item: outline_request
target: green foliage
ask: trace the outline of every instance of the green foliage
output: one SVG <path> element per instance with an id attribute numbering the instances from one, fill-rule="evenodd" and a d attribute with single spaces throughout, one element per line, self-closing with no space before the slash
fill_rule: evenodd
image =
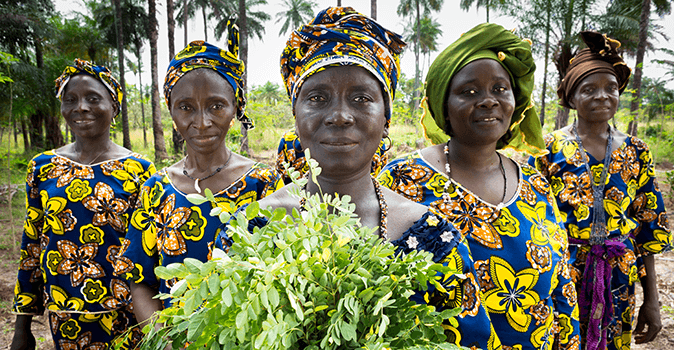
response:
<path id="1" fill-rule="evenodd" d="M 666 179 L 665 178 L 666 183 L 670 186 L 670 191 L 664 195 L 670 198 L 674 198 L 674 170 L 670 170 L 672 171 L 668 171 L 665 173 Z"/>
<path id="2" fill-rule="evenodd" d="M 407 298 L 418 289 L 425 289 L 428 283 L 438 284 L 433 277 L 438 271 L 448 272 L 446 267 L 434 263 L 429 252 L 413 252 L 407 255 L 397 255 L 392 243 L 384 242 L 369 229 L 359 225 L 349 196 L 342 197 L 319 193 L 310 197 L 303 191 L 296 189 L 290 194 L 308 199 L 305 212 L 294 209 L 289 216 L 284 209 L 261 209 L 257 201 L 233 218 L 216 205 L 210 215 L 218 215 L 223 222 L 230 220 L 229 233 L 234 242 L 228 254 L 216 249 L 212 260 L 205 263 L 189 258 L 182 263 L 156 268 L 156 275 L 164 279 L 180 278 L 169 295 L 162 295 L 161 299 L 172 298 L 176 306 L 164 310 L 143 330 L 148 333 L 142 345 L 143 349 L 161 349 L 168 345 L 171 338 L 174 349 L 187 344 L 187 349 L 368 349 L 456 349 L 455 345 L 444 343 L 443 319 L 454 323 L 458 309 L 436 312 L 432 306 L 415 304 Z M 249 221 L 259 217 L 267 218 L 269 224 L 250 233 L 248 229 Z M 195 204 L 215 200 L 207 189 L 204 196 L 188 195 Z M 310 159 L 313 177 L 320 172 L 315 161 Z M 298 173 L 292 170 L 298 189 L 304 180 L 298 180 Z M 164 323 L 163 327 L 154 327 L 158 323 Z"/>

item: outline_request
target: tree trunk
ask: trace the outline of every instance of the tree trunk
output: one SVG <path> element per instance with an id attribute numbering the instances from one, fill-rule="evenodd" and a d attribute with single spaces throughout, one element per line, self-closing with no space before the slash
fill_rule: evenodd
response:
<path id="1" fill-rule="evenodd" d="M 44 144 L 43 127 L 44 117 L 41 110 L 37 110 L 36 112 L 29 117 L 30 121 L 29 130 L 30 128 L 30 136 L 31 150 L 36 151 L 40 151 L 44 149 Z"/>
<path id="2" fill-rule="evenodd" d="M 187 47 L 188 41 L 188 30 L 187 26 L 188 22 L 188 14 L 189 0 L 184 0 L 183 17 L 184 37 L 184 47 Z"/>
<path id="3" fill-rule="evenodd" d="M 240 57 L 244 64 L 244 66 L 247 66 L 248 43 L 247 44 L 248 36 L 246 5 L 246 0 L 239 0 L 239 18 L 240 40 Z M 247 156 L 252 156 L 252 153 L 249 147 L 248 138 L 248 132 L 242 124 L 241 129 L 242 137 L 240 151 L 243 154 Z M 246 92 L 247 73 L 245 71 L 242 76 L 242 86 L 244 95 Z"/>
<path id="4" fill-rule="evenodd" d="M 10 114 L 10 119 L 12 119 L 13 129 L 13 134 L 15 146 L 18 150 L 18 138 L 17 125 L 16 121 L 11 115 L 11 113 Z M 11 93 L 10 93 L 10 110 L 11 112 L 12 98 Z M 11 92 L 11 90 L 10 88 L 10 92 Z"/>
<path id="5" fill-rule="evenodd" d="M 59 147 L 63 145 L 63 136 L 60 130 L 58 116 L 52 116 L 51 113 L 46 113 L 39 109 L 36 113 L 41 115 L 42 123 L 44 123 L 45 130 L 44 147 L 50 149 Z M 40 72 L 44 72 L 44 64 L 43 51 L 40 39 L 36 38 L 34 42 L 36 61 L 36 66 Z M 39 80 L 41 89 L 46 90 L 46 85 L 45 87 L 43 76 L 39 76 Z M 51 91 L 46 91 L 43 95 L 49 95 Z"/>
<path id="6" fill-rule="evenodd" d="M 143 132 L 144 148 L 147 148 L 147 141 L 146 128 L 144 108 L 144 98 L 143 94 L 142 75 L 142 63 L 139 44 L 136 47 L 136 54 L 138 61 L 138 69 L 139 91 L 141 108 L 142 124 Z"/>
<path id="7" fill-rule="evenodd" d="M 566 107 L 560 107 L 557 112 L 555 126 L 555 130 L 565 127 L 568 123 L 569 116 L 570 112 L 570 109 Z"/>
<path id="8" fill-rule="evenodd" d="M 643 69 L 643 63 L 646 46 L 650 13 L 651 0 L 642 0 L 641 15 L 639 25 L 639 40 L 636 55 L 636 61 L 632 83 L 632 88 L 634 91 L 630 105 L 630 113 L 632 117 L 627 130 L 630 135 L 637 136 L 638 115 L 641 99 L 641 88 Z"/>
<path id="9" fill-rule="evenodd" d="M 337 0 L 337 7 L 341 7 L 342 5 L 341 0 Z"/>
<path id="10" fill-rule="evenodd" d="M 157 48 L 158 32 L 158 25 L 156 17 L 156 4 L 155 0 L 148 0 L 149 16 L 150 51 L 151 57 L 151 67 L 152 85 L 151 89 L 152 97 L 152 112 L 153 128 L 155 155 L 155 163 L 168 158 L 165 145 L 161 116 L 160 102 L 158 86 Z"/>
<path id="11" fill-rule="evenodd" d="M 546 100 L 547 86 L 547 74 L 549 61 L 550 31 L 551 12 L 552 10 L 548 0 L 546 8 L 546 30 L 545 43 L 544 50 L 545 48 L 544 73 L 543 71 L 544 78 L 542 87 L 541 104 L 541 111 L 540 118 L 541 126 L 545 125 Z"/>
<path id="12" fill-rule="evenodd" d="M 21 129 L 23 140 L 24 148 L 24 152 L 29 152 L 31 148 L 27 127 L 25 119 L 21 118 Z"/>
<path id="13" fill-rule="evenodd" d="M 123 94 L 121 106 L 122 125 L 123 133 L 123 146 L 131 151 L 131 146 L 129 130 L 129 126 L 127 106 L 125 79 L 124 56 L 124 41 L 122 21 L 123 21 L 122 15 L 121 0 L 112 0 L 115 7 L 115 20 L 117 39 L 118 62 L 120 83 L 122 88 Z"/>
<path id="14" fill-rule="evenodd" d="M 415 70 L 414 91 L 413 95 L 414 103 L 414 116 L 419 108 L 420 98 L 420 73 L 419 69 L 420 41 L 420 0 L 415 0 L 416 10 L 416 24 L 415 47 L 415 52 L 414 50 L 415 58 Z"/>
<path id="15" fill-rule="evenodd" d="M 174 33 L 175 29 L 174 8 L 174 4 L 173 0 L 167 0 L 167 21 L 168 37 L 169 59 L 169 63 L 171 59 L 172 60 L 175 54 L 175 38 Z"/>
<path id="16" fill-rule="evenodd" d="M 371 18 L 375 20 L 376 20 L 377 16 L 377 0 L 371 0 Z"/>
<path id="17" fill-rule="evenodd" d="M 203 20 L 204 24 L 204 41 L 208 41 L 207 24 L 206 6 L 205 5 L 201 7 Z"/>
<path id="18" fill-rule="evenodd" d="M 489 4 L 487 3 L 485 7 L 486 9 L 486 22 L 489 23 L 489 13 L 490 7 L 489 9 Z"/>

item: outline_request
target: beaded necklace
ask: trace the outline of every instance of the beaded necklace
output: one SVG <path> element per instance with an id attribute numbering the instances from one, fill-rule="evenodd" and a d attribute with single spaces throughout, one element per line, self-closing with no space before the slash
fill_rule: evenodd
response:
<path id="1" fill-rule="evenodd" d="M 611 148 L 613 139 L 611 125 L 608 126 L 608 134 L 606 150 L 602 171 L 599 181 L 599 185 L 595 186 L 594 177 L 588 162 L 589 158 L 586 153 L 583 146 L 582 141 L 577 130 L 577 119 L 572 129 L 579 147 L 579 151 L 583 160 L 585 169 L 588 173 L 593 193 L 593 218 L 589 241 L 591 245 L 599 245 L 603 244 L 608 234 L 605 217 L 605 210 L 603 206 L 603 195 L 605 184 L 607 174 L 611 156 Z"/>
<path id="2" fill-rule="evenodd" d="M 371 179 L 375 189 L 376 194 L 380 209 L 380 237 L 387 241 L 388 241 L 387 222 L 388 207 L 380 186 L 377 180 L 371 175 Z M 300 198 L 300 208 L 305 211 L 306 198 Z M 307 190 L 308 181 L 302 188 L 303 192 Z"/>
<path id="3" fill-rule="evenodd" d="M 449 143 L 451 139 L 446 142 L 444 149 L 444 153 L 446 158 L 445 169 L 448 179 L 445 183 L 442 196 L 443 202 L 447 204 L 450 200 L 449 194 L 448 190 L 451 182 L 451 168 L 449 164 L 450 159 L 449 156 Z M 501 153 L 496 152 L 499 159 L 499 167 L 504 181 L 503 192 L 502 198 L 500 202 L 502 202 L 497 205 L 497 209 L 500 210 L 503 206 L 507 193 L 507 179 L 504 168 Z"/>
<path id="4" fill-rule="evenodd" d="M 213 176 L 218 173 L 227 166 L 232 157 L 232 152 L 230 149 L 229 156 L 224 164 L 216 169 L 214 172 L 207 176 L 201 178 L 197 178 L 193 177 L 187 173 L 186 166 L 186 161 L 188 156 L 185 157 L 183 161 L 183 166 L 182 171 L 184 175 L 190 179 L 195 181 L 194 186 L 195 190 L 199 193 L 201 193 L 201 189 L 199 185 L 199 181 L 202 181 L 207 179 Z"/>

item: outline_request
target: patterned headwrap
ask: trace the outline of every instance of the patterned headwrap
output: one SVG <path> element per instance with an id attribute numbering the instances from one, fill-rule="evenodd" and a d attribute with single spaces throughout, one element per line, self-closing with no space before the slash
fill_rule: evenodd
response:
<path id="1" fill-rule="evenodd" d="M 386 119 L 388 125 L 400 71 L 399 55 L 406 44 L 402 41 L 401 36 L 384 28 L 370 18 L 359 13 L 350 7 L 332 7 L 321 11 L 308 25 L 304 25 L 292 33 L 281 56 L 281 72 L 286 86 L 286 90 L 294 106 L 298 94 L 303 83 L 307 78 L 329 66 L 354 65 L 364 68 L 380 81 L 387 100 Z"/>
<path id="2" fill-rule="evenodd" d="M 110 71 L 107 67 L 103 66 L 94 65 L 88 61 L 78 59 L 74 59 L 74 65 L 66 67 L 61 75 L 55 81 L 55 85 L 56 97 L 61 100 L 66 86 L 72 76 L 80 74 L 85 74 L 93 76 L 103 84 L 109 92 L 113 101 L 117 107 L 117 113 L 119 113 L 121 104 L 123 97 L 123 92 L 121 84 L 113 77 Z"/>
<path id="3" fill-rule="evenodd" d="M 510 31 L 497 24 L 483 22 L 462 35 L 459 39 L 448 46 L 434 61 L 429 69 L 425 86 L 425 96 L 421 103 L 424 110 L 421 121 L 427 137 L 435 144 L 446 142 L 449 137 L 444 131 L 448 113 L 445 102 L 447 98 L 452 77 L 466 65 L 478 59 L 492 59 L 500 63 L 510 76 L 514 91 L 515 108 L 509 129 L 512 135 L 508 140 L 498 140 L 497 149 L 509 148 L 535 155 L 546 154 L 540 122 L 533 107 L 531 96 L 533 90 L 535 66 L 531 51 L 531 40 L 522 39 Z"/>
<path id="4" fill-rule="evenodd" d="M 229 36 L 228 39 L 228 50 L 226 51 L 203 41 L 194 41 L 176 55 L 170 63 L 165 79 L 164 88 L 164 94 L 166 103 L 170 110 L 170 94 L 172 89 L 179 80 L 187 73 L 193 70 L 203 68 L 212 69 L 221 75 L 232 87 L 237 103 L 237 118 L 247 130 L 254 128 L 254 124 L 246 115 L 246 101 L 243 86 L 242 76 L 244 72 L 244 63 L 239 58 L 239 32 L 237 26 L 229 22 L 228 27 Z"/>
<path id="5" fill-rule="evenodd" d="M 618 41 L 610 38 L 603 34 L 591 31 L 584 31 L 579 34 L 588 47 L 579 51 L 571 60 L 565 76 L 560 85 L 557 91 L 561 105 L 570 108 L 569 101 L 573 95 L 579 83 L 588 76 L 595 73 L 608 73 L 614 75 L 618 81 L 620 94 L 625 90 L 631 74 L 631 69 L 627 66 L 622 57 L 618 54 L 617 50 L 622 44 Z"/>

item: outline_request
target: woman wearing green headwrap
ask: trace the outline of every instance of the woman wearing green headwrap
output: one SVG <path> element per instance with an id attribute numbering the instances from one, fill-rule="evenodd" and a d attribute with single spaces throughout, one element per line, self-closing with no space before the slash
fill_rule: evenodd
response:
<path id="1" fill-rule="evenodd" d="M 490 314 L 492 334 L 489 340 L 472 340 L 470 332 L 475 329 L 471 315 L 464 310 L 459 319 L 461 346 L 478 346 L 484 349 L 549 349 L 555 341 L 564 349 L 578 349 L 580 344 L 575 288 L 569 274 L 567 259 L 568 254 L 566 233 L 547 181 L 532 167 L 518 164 L 497 151 L 506 147 L 539 155 L 544 149 L 540 125 L 532 108 L 531 97 L 535 68 L 528 39 L 523 40 L 499 25 L 486 23 L 473 28 L 442 52 L 430 67 L 426 83 L 426 96 L 422 102 L 425 111 L 422 123 L 428 136 L 436 144 L 389 163 L 378 176 L 382 184 L 413 200 L 434 208 L 446 216 L 468 241 L 481 291 L 475 295 Z"/>

